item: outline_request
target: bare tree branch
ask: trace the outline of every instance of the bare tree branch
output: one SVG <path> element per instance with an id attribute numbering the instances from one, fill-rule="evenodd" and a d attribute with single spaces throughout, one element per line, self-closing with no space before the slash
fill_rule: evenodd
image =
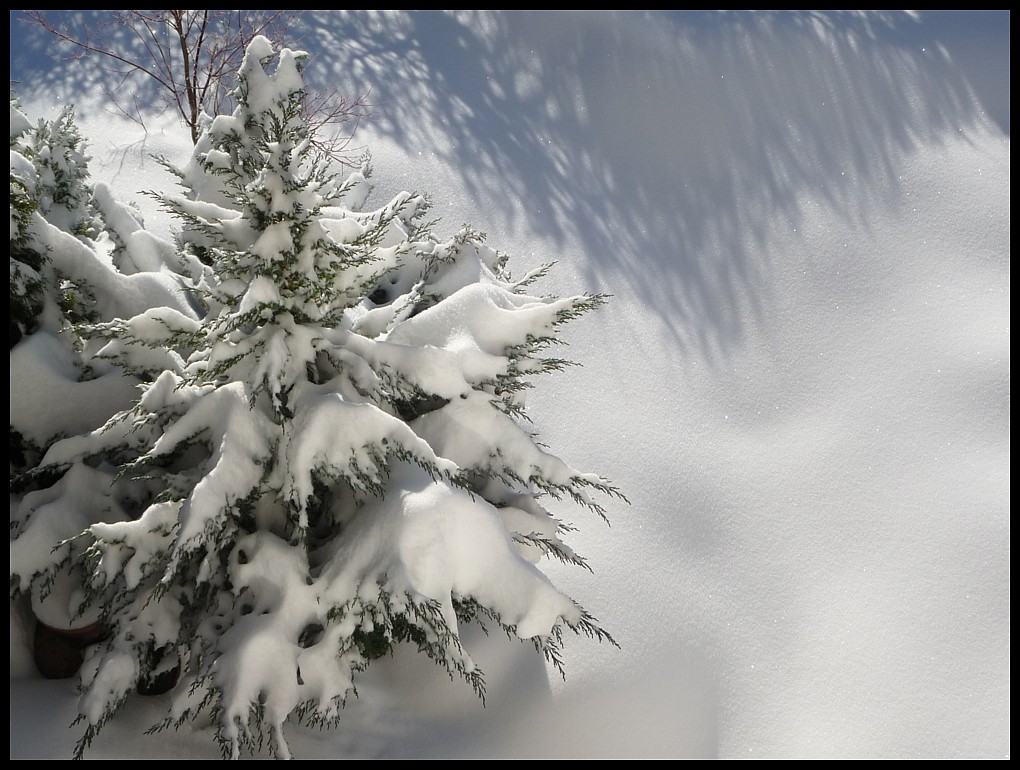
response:
<path id="1" fill-rule="evenodd" d="M 84 21 L 75 25 L 76 17 L 43 11 L 25 11 L 27 19 L 70 46 L 77 56 L 91 56 L 114 65 L 108 68 L 122 80 L 134 75 L 147 78 L 157 86 L 166 107 L 175 111 L 189 131 L 193 142 L 199 141 L 203 113 L 216 114 L 232 109 L 234 80 L 248 44 L 258 35 L 265 35 L 281 46 L 290 20 L 286 11 L 174 10 L 129 10 L 111 12 L 109 18 L 91 25 Z M 334 90 L 306 95 L 304 109 L 318 149 L 333 160 L 348 166 L 357 160 L 347 152 L 352 137 L 335 129 L 354 128 L 371 113 L 366 94 L 350 99 Z M 128 98 L 119 89 L 106 89 L 117 111 L 138 121 L 137 104 L 123 104 Z M 135 43 L 126 47 L 119 33 L 125 32 Z"/>

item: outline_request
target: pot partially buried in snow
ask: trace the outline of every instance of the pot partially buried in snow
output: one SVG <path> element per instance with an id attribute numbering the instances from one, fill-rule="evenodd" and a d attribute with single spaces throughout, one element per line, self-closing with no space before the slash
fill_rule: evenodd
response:
<path id="1" fill-rule="evenodd" d="M 71 678 L 79 672 L 88 647 L 101 641 L 108 632 L 96 608 L 84 607 L 84 596 L 80 578 L 74 573 L 61 573 L 46 593 L 38 589 L 32 591 L 32 609 L 36 622 L 33 638 L 33 656 L 36 667 L 43 676 L 50 679 Z M 169 691 L 178 682 L 180 666 L 170 661 L 157 660 L 152 675 L 139 681 L 137 691 L 142 695 L 158 695 Z"/>
<path id="2" fill-rule="evenodd" d="M 32 590 L 32 610 L 37 622 L 33 639 L 33 655 L 36 667 L 44 677 L 52 679 L 69 678 L 77 674 L 83 661 L 84 649 L 100 640 L 105 632 L 97 610 L 90 608 L 82 609 L 84 598 L 80 580 L 74 573 L 62 572 L 45 593 L 38 586 Z"/>

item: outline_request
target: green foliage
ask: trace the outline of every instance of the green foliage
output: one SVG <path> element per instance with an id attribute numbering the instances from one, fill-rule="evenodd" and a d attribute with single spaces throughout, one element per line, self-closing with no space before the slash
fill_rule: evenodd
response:
<path id="1" fill-rule="evenodd" d="M 54 121 L 40 120 L 30 140 L 32 158 L 37 171 L 37 195 L 41 213 L 64 230 L 80 237 L 94 238 L 100 231 L 96 213 L 91 203 L 91 191 L 87 185 L 89 157 L 84 152 L 84 142 L 75 121 L 73 108 L 65 107 Z"/>
<path id="2" fill-rule="evenodd" d="M 10 347 L 14 346 L 24 335 L 32 332 L 37 327 L 37 318 L 44 305 L 42 272 L 45 256 L 29 246 L 30 240 L 29 227 L 34 213 L 38 210 L 39 205 L 29 180 L 15 173 L 13 168 L 10 174 L 9 194 L 11 223 L 9 303 L 10 309 Z M 12 136 L 12 147 L 15 140 Z"/>

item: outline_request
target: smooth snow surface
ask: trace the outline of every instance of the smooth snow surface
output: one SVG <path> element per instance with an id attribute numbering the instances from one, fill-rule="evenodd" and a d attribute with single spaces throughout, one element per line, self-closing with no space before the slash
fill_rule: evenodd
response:
<path id="1" fill-rule="evenodd" d="M 377 113 L 355 136 L 372 152 L 376 205 L 404 189 L 429 194 L 446 235 L 468 222 L 506 253 L 517 278 L 551 260 L 559 264 L 528 293 L 612 293 L 609 304 L 567 327 L 568 357 L 585 365 L 539 381 L 527 404 L 541 438 L 571 465 L 609 478 L 632 503 L 607 505 L 611 527 L 563 502 L 548 508 L 579 526 L 568 542 L 595 571 L 544 565 L 554 584 L 598 617 L 621 647 L 566 638 L 566 682 L 550 677 L 529 644 L 494 636 L 467 639 L 470 656 L 487 674 L 487 704 L 410 650 L 371 666 L 335 732 L 287 730 L 296 757 L 431 757 L 1008 758 L 1010 754 L 1010 114 L 1008 12 L 907 14 L 388 13 L 308 11 L 293 29 L 309 56 L 306 82 L 370 94 Z M 55 65 L 43 55 L 52 43 L 11 13 L 11 74 L 29 118 L 52 117 L 73 100 L 97 180 L 138 205 L 155 232 L 168 236 L 171 225 L 139 191 L 172 187 L 151 152 L 183 164 L 190 152 L 186 131 L 167 116 L 146 115 L 144 130 L 104 109 L 97 68 Z M 69 757 L 77 737 L 75 684 L 34 674 L 22 606 L 11 606 L 11 758 Z M 163 698 L 134 698 L 96 741 L 87 757 L 216 757 L 218 751 L 204 722 L 148 738 L 141 734 L 167 710 Z M 161 292 L 181 310 L 179 295 L 135 280 L 121 294 L 125 305 Z M 60 409 L 56 391 L 10 411 Z M 11 380 L 29 375 L 12 359 Z"/>

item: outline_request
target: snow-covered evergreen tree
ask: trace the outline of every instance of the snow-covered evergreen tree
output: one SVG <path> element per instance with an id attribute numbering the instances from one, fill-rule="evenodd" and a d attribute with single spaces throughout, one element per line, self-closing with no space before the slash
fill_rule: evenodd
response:
<path id="1" fill-rule="evenodd" d="M 36 168 L 36 190 L 40 212 L 47 221 L 68 233 L 80 236 L 95 236 L 99 229 L 88 183 L 88 163 L 90 159 L 85 152 L 84 141 L 74 120 L 74 109 L 66 105 L 55 120 L 40 119 L 30 136 L 27 151 Z"/>
<path id="2" fill-rule="evenodd" d="M 24 116 L 13 93 L 10 102 L 10 292 L 11 314 L 10 371 L 10 454 L 12 530 L 11 593 L 28 595 L 35 619 L 58 631 L 89 624 L 89 616 L 80 612 L 84 582 L 74 544 L 64 542 L 97 521 L 126 518 L 111 493 L 114 468 L 100 464 L 36 468 L 47 447 L 61 438 L 93 430 L 137 400 L 137 381 L 97 354 L 99 348 L 79 333 L 79 323 L 111 321 L 118 316 L 132 316 L 155 303 L 172 305 L 185 313 L 191 312 L 183 276 L 169 271 L 126 276 L 109 261 L 109 238 L 93 197 L 84 145 L 69 108 L 54 121 L 40 120 L 35 126 Z M 120 205 L 107 196 L 110 211 Z M 172 243 L 163 246 L 177 260 Z M 133 243 L 132 252 L 141 253 L 140 243 Z"/>
<path id="3" fill-rule="evenodd" d="M 42 461 L 54 470 L 114 462 L 135 494 L 120 498 L 125 520 L 91 524 L 76 541 L 89 568 L 89 601 L 101 609 L 110 634 L 83 668 L 81 752 L 137 685 L 180 668 L 167 726 L 210 710 L 226 755 L 257 748 L 267 739 L 276 755 L 289 755 L 282 728 L 289 717 L 326 726 L 337 722 L 357 672 L 396 643 L 409 643 L 483 694 L 484 679 L 460 641 L 460 623 L 492 623 L 533 644 L 557 666 L 563 630 L 611 639 L 590 615 L 551 583 L 536 565 L 546 556 L 585 565 L 560 537 L 569 528 L 542 508 L 542 495 L 565 496 L 605 516 L 593 494 L 620 495 L 601 477 L 577 471 L 539 445 L 525 423 L 522 394 L 533 376 L 568 363 L 543 356 L 561 324 L 602 303 L 602 296 L 540 297 L 526 292 L 540 271 L 515 282 L 506 270 L 505 259 L 468 228 L 445 242 L 433 237 L 424 223 L 425 199 L 405 192 L 376 211 L 358 211 L 365 176 L 339 181 L 317 160 L 301 112 L 303 54 L 285 49 L 276 58 L 268 39 L 255 38 L 241 67 L 236 113 L 214 119 L 196 147 L 196 163 L 181 173 L 189 194 L 164 199 L 185 227 L 182 247 L 213 265 L 216 276 L 203 321 L 166 306 L 92 327 L 107 343 L 102 354 L 130 371 L 156 376 L 136 404 L 93 433 L 59 442 Z M 64 489 L 26 516 L 26 529 L 73 493 Z"/>
<path id="4" fill-rule="evenodd" d="M 43 285 L 41 273 L 43 256 L 29 247 L 29 229 L 33 214 L 38 208 L 38 202 L 34 193 L 34 166 L 18 151 L 21 138 L 30 128 L 30 122 L 19 109 L 16 97 L 12 92 L 10 99 L 10 150 L 11 154 L 9 198 L 10 218 L 10 277 L 9 290 L 10 324 L 10 347 L 14 346 L 26 333 L 35 328 L 43 303 Z"/>
<path id="5" fill-rule="evenodd" d="M 12 470 L 22 470 L 31 462 L 24 457 L 33 445 L 40 448 L 60 434 L 98 426 L 130 400 L 130 395 L 92 425 L 61 425 L 59 420 L 39 419 L 21 408 L 21 396 L 47 389 L 52 383 L 77 383 L 92 378 L 82 352 L 83 342 L 72 327 L 75 323 L 94 318 L 95 294 L 81 275 L 98 262 L 98 255 L 89 246 L 84 234 L 95 231 L 87 164 L 81 137 L 73 121 L 73 110 L 65 109 L 55 121 L 41 120 L 33 127 L 11 93 L 10 182 L 10 251 Z M 32 381 L 22 386 L 21 372 L 32 371 Z M 54 245 L 63 242 L 67 246 L 54 255 Z"/>

